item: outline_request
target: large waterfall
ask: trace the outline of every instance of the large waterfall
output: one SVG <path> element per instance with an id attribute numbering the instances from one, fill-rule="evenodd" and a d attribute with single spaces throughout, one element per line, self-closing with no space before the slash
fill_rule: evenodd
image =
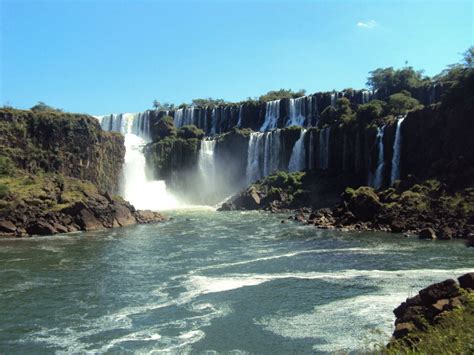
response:
<path id="1" fill-rule="evenodd" d="M 383 141 L 385 128 L 385 125 L 380 128 L 379 126 L 377 129 L 376 145 L 378 148 L 378 157 L 376 170 L 374 175 L 371 171 L 369 174 L 369 185 L 376 189 L 380 189 L 383 184 L 383 174 L 385 165 L 384 156 L 384 145 Z"/>
<path id="2" fill-rule="evenodd" d="M 272 101 L 266 102 L 265 120 L 260 129 L 261 132 L 276 128 L 277 128 L 278 122 L 280 115 L 280 100 L 276 100 Z"/>
<path id="3" fill-rule="evenodd" d="M 123 113 L 125 114 L 111 115 L 99 117 L 98 118 L 103 130 L 120 132 L 124 135 L 126 152 L 123 170 L 122 196 L 137 208 L 142 209 L 158 210 L 171 209 L 179 207 L 178 201 L 168 192 L 164 181 L 152 181 L 147 178 L 146 169 L 146 162 L 143 150 L 149 138 L 149 122 L 147 113 L 139 114 L 135 114 Z"/>
<path id="4" fill-rule="evenodd" d="M 216 140 L 207 139 L 203 139 L 201 143 L 198 160 L 198 165 L 199 173 L 201 180 L 200 186 L 198 190 L 202 202 L 213 198 L 217 190 L 217 186 L 218 182 L 217 180 L 215 158 L 214 154 L 216 142 Z"/>
<path id="5" fill-rule="evenodd" d="M 398 120 L 397 125 L 394 143 L 393 150 L 392 166 L 391 175 L 391 184 L 393 185 L 394 182 L 400 178 L 400 167 L 401 147 L 401 143 L 402 139 L 400 129 L 401 131 L 401 126 L 406 116 L 404 116 Z"/>
<path id="6" fill-rule="evenodd" d="M 290 172 L 303 171 L 306 167 L 305 143 L 304 145 L 305 136 L 307 130 L 302 128 L 299 139 L 295 142 L 290 159 L 288 169 Z"/>

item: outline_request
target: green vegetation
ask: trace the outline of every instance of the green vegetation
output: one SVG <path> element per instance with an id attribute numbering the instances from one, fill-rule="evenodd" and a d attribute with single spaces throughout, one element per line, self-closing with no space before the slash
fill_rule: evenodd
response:
<path id="1" fill-rule="evenodd" d="M 9 157 L 5 156 L 0 156 L 0 176 L 7 176 L 11 175 L 15 171 L 15 167 L 12 161 Z"/>
<path id="2" fill-rule="evenodd" d="M 341 122 L 344 124 L 348 124 L 354 121 L 356 114 L 352 110 L 350 100 L 344 97 L 336 100 L 336 107 L 329 106 L 322 111 L 320 119 L 319 124 L 320 128 L 337 122 Z"/>
<path id="3" fill-rule="evenodd" d="M 181 127 L 177 132 L 177 134 L 179 138 L 188 139 L 193 138 L 200 139 L 204 137 L 204 131 L 198 128 L 194 125 L 188 125 Z"/>
<path id="4" fill-rule="evenodd" d="M 403 90 L 402 92 L 390 95 L 388 102 L 388 108 L 391 114 L 400 115 L 406 114 L 409 111 L 424 107 L 416 99 L 412 98 L 410 92 Z"/>
<path id="5" fill-rule="evenodd" d="M 358 120 L 364 124 L 367 124 L 371 122 L 376 119 L 381 118 L 386 110 L 386 102 L 379 100 L 372 100 L 365 104 L 359 105 L 357 109 L 357 116 Z"/>
<path id="6" fill-rule="evenodd" d="M 157 100 L 154 100 L 153 103 L 153 108 L 156 110 L 161 111 L 165 111 L 172 110 L 175 108 L 175 104 L 171 103 L 161 103 Z"/>
<path id="7" fill-rule="evenodd" d="M 57 109 L 50 106 L 41 101 L 37 103 L 37 104 L 30 108 L 31 111 L 36 112 L 64 112 L 60 109 Z"/>
<path id="8" fill-rule="evenodd" d="M 423 75 L 423 71 L 416 71 L 411 67 L 406 67 L 402 69 L 394 69 L 392 66 L 387 68 L 379 68 L 371 72 L 367 82 L 367 85 L 373 90 L 378 90 L 382 97 L 386 98 L 392 94 L 406 90 L 411 92 L 412 90 L 430 82 L 429 78 Z"/>
<path id="9" fill-rule="evenodd" d="M 270 91 L 263 95 L 259 97 L 259 101 L 265 102 L 277 100 L 285 98 L 297 98 L 305 95 L 306 91 L 303 89 L 299 90 L 295 92 L 290 89 L 282 89 L 278 90 Z"/>
<path id="10" fill-rule="evenodd" d="M 410 333 L 407 337 L 394 341 L 390 342 L 387 348 L 379 349 L 381 353 L 386 354 L 470 354 L 474 353 L 474 315 L 474 292 L 469 293 L 465 292 L 463 297 L 467 300 L 466 304 L 448 312 L 444 312 L 441 316 L 438 324 L 434 325 L 428 325 L 425 331 L 416 330 Z"/>
<path id="11" fill-rule="evenodd" d="M 202 107 L 200 108 L 209 107 L 214 107 L 226 104 L 226 101 L 222 99 L 218 99 L 208 98 L 206 99 L 193 99 L 192 102 L 192 106 L 197 107 Z"/>

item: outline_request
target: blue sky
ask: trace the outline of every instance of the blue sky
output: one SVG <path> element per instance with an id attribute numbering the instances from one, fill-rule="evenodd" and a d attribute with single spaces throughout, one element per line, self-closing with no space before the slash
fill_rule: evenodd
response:
<path id="1" fill-rule="evenodd" d="M 52 0 L 46 1 L 0 0 L 1 68 L 0 103 L 28 109 L 39 100 L 68 111 L 101 114 L 116 112 L 136 112 L 150 108 L 153 100 L 178 103 L 190 102 L 192 98 L 212 97 L 235 101 L 260 95 L 272 89 L 289 88 L 296 90 L 303 88 L 310 92 L 364 87 L 369 71 L 379 67 L 402 67 L 405 61 L 429 75 L 437 74 L 448 64 L 458 62 L 462 53 L 473 44 L 473 1 L 243 1 L 188 1 Z"/>

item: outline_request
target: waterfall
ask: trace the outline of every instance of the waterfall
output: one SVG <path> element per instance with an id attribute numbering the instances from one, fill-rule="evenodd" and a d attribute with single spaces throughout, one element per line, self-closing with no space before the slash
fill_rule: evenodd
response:
<path id="1" fill-rule="evenodd" d="M 265 120 L 260 129 L 261 132 L 272 129 L 277 128 L 279 118 L 280 114 L 280 100 L 273 100 L 275 101 L 270 101 L 266 103 L 266 107 Z"/>
<path id="2" fill-rule="evenodd" d="M 255 181 L 260 179 L 262 176 L 262 170 L 260 164 L 260 154 L 262 150 L 263 146 L 263 139 L 264 133 L 254 132 L 256 133 L 251 133 L 249 142 L 248 151 L 247 161 L 246 174 L 247 183 L 250 184 Z"/>
<path id="3" fill-rule="evenodd" d="M 264 133 L 264 146 L 263 169 L 263 176 L 267 176 L 279 169 L 280 163 L 281 148 L 280 141 L 280 132 L 282 132 L 278 129 Z"/>
<path id="4" fill-rule="evenodd" d="M 217 121 L 216 108 L 213 108 L 211 114 L 211 135 L 215 135 L 217 133 L 216 131 Z"/>
<path id="5" fill-rule="evenodd" d="M 394 182 L 400 178 L 400 167 L 401 145 L 402 141 L 401 132 L 400 133 L 401 126 L 406 116 L 404 116 L 398 120 L 397 123 L 396 131 L 393 149 L 392 167 L 391 174 L 391 184 L 393 185 Z"/>
<path id="6" fill-rule="evenodd" d="M 362 91 L 362 104 L 368 103 L 370 101 L 371 97 L 371 92 L 367 90 L 363 90 L 365 91 Z"/>
<path id="7" fill-rule="evenodd" d="M 331 101 L 331 106 L 335 107 L 336 105 L 336 93 L 334 92 L 330 94 L 332 95 L 330 97 Z"/>
<path id="8" fill-rule="evenodd" d="M 369 186 L 371 186 L 378 190 L 382 187 L 383 183 L 383 174 L 385 165 L 384 158 L 384 147 L 383 138 L 384 136 L 385 124 L 382 128 L 378 127 L 377 130 L 376 146 L 378 147 L 378 154 L 377 167 L 375 173 L 375 175 L 370 172 L 369 177 Z"/>
<path id="9" fill-rule="evenodd" d="M 328 169 L 329 165 L 329 143 L 330 127 L 327 127 L 321 130 L 320 129 L 319 144 L 319 167 L 322 169 Z"/>
<path id="10" fill-rule="evenodd" d="M 241 127 L 242 123 L 242 115 L 243 105 L 240 105 L 239 108 L 238 114 L 238 118 L 237 127 Z"/>
<path id="11" fill-rule="evenodd" d="M 151 181 L 146 178 L 146 162 L 143 150 L 149 138 L 149 113 L 137 114 L 124 113 L 116 115 L 104 116 L 99 120 L 103 129 L 107 131 L 116 131 L 122 133 L 125 137 L 125 146 L 126 150 L 123 168 L 123 181 L 121 193 L 123 197 L 137 208 L 155 210 L 171 209 L 179 207 L 179 203 L 166 189 L 166 185 L 164 181 Z"/>
<path id="12" fill-rule="evenodd" d="M 199 153 L 198 162 L 199 173 L 202 180 L 199 189 L 200 194 L 203 201 L 211 195 L 217 190 L 216 187 L 217 182 L 216 179 L 216 169 L 214 155 L 216 140 L 203 139 L 201 142 L 201 145 Z"/>
<path id="13" fill-rule="evenodd" d="M 305 169 L 306 165 L 304 138 L 307 131 L 306 129 L 302 129 L 300 135 L 299 139 L 295 142 L 290 159 L 288 169 L 291 172 L 301 171 Z"/>
<path id="14" fill-rule="evenodd" d="M 290 99 L 289 104 L 289 119 L 287 122 L 286 126 L 303 126 L 306 120 L 306 97 L 304 96 L 294 99 Z"/>
<path id="15" fill-rule="evenodd" d="M 308 151 L 309 161 L 309 170 L 313 170 L 314 166 L 314 156 L 313 158 L 314 150 L 314 144 L 313 131 L 310 131 L 310 135 Z"/>

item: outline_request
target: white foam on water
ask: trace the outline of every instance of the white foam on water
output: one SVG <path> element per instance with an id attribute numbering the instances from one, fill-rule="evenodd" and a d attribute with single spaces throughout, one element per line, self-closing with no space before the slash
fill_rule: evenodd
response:
<path id="1" fill-rule="evenodd" d="M 372 285 L 380 289 L 374 294 L 361 295 L 314 307 L 312 312 L 295 315 L 275 315 L 254 320 L 254 323 L 278 335 L 292 339 L 313 338 L 317 341 L 323 339 L 328 339 L 328 342 L 314 345 L 314 350 L 321 352 L 357 351 L 369 350 L 373 345 L 386 342 L 393 330 L 393 310 L 408 297 L 413 296 L 412 289 L 416 283 L 416 291 L 434 282 L 438 282 L 470 271 L 470 269 L 456 269 L 452 270 L 438 269 L 414 269 L 410 270 L 383 271 L 375 270 L 344 270 L 341 276 L 350 278 L 363 277 L 373 279 Z M 394 283 L 399 285 L 394 292 L 393 287 Z"/>

